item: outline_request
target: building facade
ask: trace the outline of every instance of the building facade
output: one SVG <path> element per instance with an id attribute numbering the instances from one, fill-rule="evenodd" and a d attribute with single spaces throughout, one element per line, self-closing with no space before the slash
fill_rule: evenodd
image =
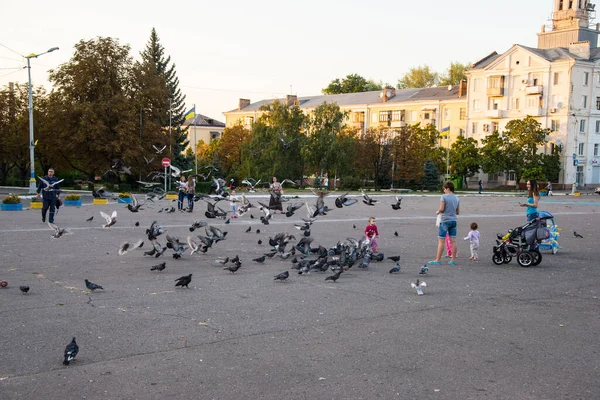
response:
<path id="1" fill-rule="evenodd" d="M 201 141 L 208 145 L 214 140 L 220 139 L 225 128 L 225 123 L 221 122 L 200 114 L 196 114 L 194 117 L 184 122 L 184 124 L 188 129 L 187 133 L 189 142 L 188 147 L 192 149 L 195 155 L 196 144 Z M 183 151 L 187 151 L 187 147 L 186 149 Z"/>
<path id="2" fill-rule="evenodd" d="M 600 50 L 597 46 L 598 26 L 590 29 L 590 22 L 595 14 L 595 6 L 586 0 L 553 0 L 554 8 L 549 26 L 544 26 L 538 36 L 538 48 L 515 45 L 503 54 L 492 53 L 476 63 L 467 73 L 468 78 L 466 136 L 476 138 L 480 144 L 485 136 L 496 131 L 502 132 L 509 120 L 532 116 L 545 128 L 549 128 L 551 132 L 542 151 L 549 154 L 553 146 L 562 145 L 561 173 L 558 181 L 569 187 L 573 182 L 579 187 L 600 185 L 600 64 Z M 488 177 L 490 184 L 514 184 L 514 177 L 509 172 L 508 176 Z"/>

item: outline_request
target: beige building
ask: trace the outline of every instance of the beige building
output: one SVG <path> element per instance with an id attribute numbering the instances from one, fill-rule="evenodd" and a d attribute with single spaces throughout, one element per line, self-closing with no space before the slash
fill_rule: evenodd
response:
<path id="1" fill-rule="evenodd" d="M 208 144 L 214 140 L 220 139 L 225 128 L 225 124 L 221 122 L 200 114 L 196 114 L 194 117 L 184 122 L 184 126 L 188 128 L 188 135 L 189 145 L 195 153 L 196 145 L 200 140 L 206 144 Z"/>
<path id="2" fill-rule="evenodd" d="M 562 170 L 558 181 L 569 187 L 574 181 L 579 186 L 600 186 L 600 76 L 600 50 L 597 46 L 598 25 L 590 29 L 590 22 L 595 16 L 595 7 L 586 0 L 552 0 L 554 6 L 550 26 L 544 26 L 538 36 L 538 48 L 515 45 L 502 54 L 492 53 L 474 64 L 467 73 L 468 81 L 466 135 L 479 141 L 496 130 L 501 132 L 510 120 L 532 116 L 545 128 L 551 129 L 546 146 L 539 150 L 549 154 L 556 145 L 563 145 L 562 160 Z M 487 177 L 490 184 L 514 184 L 514 174 Z"/>
<path id="3" fill-rule="evenodd" d="M 341 110 L 349 112 L 347 124 L 364 132 L 369 128 L 384 127 L 400 127 L 420 123 L 424 125 L 432 124 L 439 130 L 449 127 L 450 136 L 448 141 L 443 142 L 443 146 L 450 145 L 458 135 L 464 134 L 466 111 L 466 81 L 460 85 L 439 87 L 407 89 L 401 90 L 389 88 L 378 91 L 331 95 L 322 95 L 298 97 L 290 94 L 284 99 L 267 99 L 253 103 L 247 99 L 240 99 L 238 108 L 224 113 L 227 127 L 241 124 L 249 129 L 261 114 L 260 107 L 277 100 L 290 106 L 298 106 L 305 112 L 309 113 L 324 102 L 331 103 L 337 103 Z"/>

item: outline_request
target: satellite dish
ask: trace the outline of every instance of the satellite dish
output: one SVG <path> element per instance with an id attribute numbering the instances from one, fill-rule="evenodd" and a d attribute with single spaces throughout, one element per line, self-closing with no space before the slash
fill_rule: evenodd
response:
<path id="1" fill-rule="evenodd" d="M 451 91 L 453 87 L 452 85 L 448 85 L 448 91 Z"/>
<path id="2" fill-rule="evenodd" d="M 562 145 L 562 141 L 558 139 L 557 138 L 555 142 L 557 146 L 561 146 Z"/>
<path id="3" fill-rule="evenodd" d="M 562 102 L 558 102 L 557 104 L 557 108 L 561 109 L 563 107 L 563 103 Z"/>
<path id="4" fill-rule="evenodd" d="M 390 90 L 387 90 L 386 93 L 386 97 L 389 97 L 387 98 L 391 97 L 391 93 L 392 94 Z"/>

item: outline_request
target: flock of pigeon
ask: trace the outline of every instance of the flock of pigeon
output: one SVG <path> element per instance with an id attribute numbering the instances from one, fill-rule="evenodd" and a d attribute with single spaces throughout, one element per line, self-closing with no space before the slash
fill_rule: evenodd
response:
<path id="1" fill-rule="evenodd" d="M 313 244 L 314 239 L 311 235 L 311 226 L 318 221 L 318 217 L 335 210 L 328 207 L 325 203 L 325 198 L 332 193 L 311 189 L 317 200 L 313 206 L 307 200 L 297 201 L 298 197 L 289 198 L 270 192 L 277 202 L 281 202 L 284 215 L 288 218 L 294 216 L 297 211 L 304 207 L 306 211 L 306 217 L 302 217 L 293 224 L 299 232 L 299 241 L 295 235 L 282 232 L 268 238 L 270 250 L 252 259 L 253 262 L 262 264 L 269 258 L 276 257 L 291 262 L 291 270 L 300 275 L 308 275 L 312 272 L 320 273 L 333 272 L 323 280 L 336 283 L 344 273 L 355 266 L 360 269 L 369 267 L 371 262 L 383 262 L 385 257 L 383 253 L 373 253 L 369 239 L 364 236 L 358 240 L 350 237 L 340 241 L 334 246 L 329 248 Z M 187 256 L 192 257 L 216 248 L 219 242 L 226 240 L 228 232 L 210 223 L 211 220 L 223 220 L 225 225 L 229 224 L 231 211 L 224 210 L 218 203 L 229 199 L 229 194 L 224 188 L 222 180 L 213 178 L 213 189 L 216 195 L 197 194 L 194 200 L 206 204 L 205 216 L 207 221 L 198 220 L 191 223 L 189 227 L 190 234 L 183 240 L 179 237 L 169 235 L 162 225 L 155 221 L 146 229 L 145 233 L 150 244 L 149 249 L 143 252 L 143 257 L 158 259 L 170 250 L 173 259 L 177 260 Z M 270 225 L 276 206 L 270 207 L 259 200 L 256 207 L 243 193 L 236 212 L 238 217 L 249 214 L 250 219 L 255 219 L 251 209 L 257 209 L 261 212 L 260 222 L 265 225 Z M 238 255 L 233 258 L 220 257 L 214 262 L 231 274 L 236 273 L 243 265 Z M 149 202 L 154 202 L 165 197 L 149 193 L 142 204 L 133 194 L 132 203 L 127 205 L 127 210 L 135 214 L 145 209 L 142 207 Z M 358 203 L 360 199 L 347 193 L 336 196 L 334 203 L 336 208 L 348 207 Z M 79 348 L 74 337 L 66 347 L 64 353 L 64 365 L 68 365 L 77 355 Z M 144 240 L 139 240 L 134 243 L 126 242 L 120 245 L 118 253 L 121 256 L 144 246 Z M 117 211 L 113 211 L 110 215 L 100 211 L 103 221 L 102 228 L 109 229 L 117 223 Z M 52 238 L 58 239 L 73 232 L 67 228 L 61 228 L 54 224 L 48 224 L 53 231 Z M 175 287 L 188 288 L 193 275 L 189 274 L 175 279 Z M 386 258 L 396 263 L 389 271 L 390 275 L 401 271 L 400 255 L 395 255 Z M 362 202 L 368 206 L 375 206 L 379 201 L 362 191 Z M 92 292 L 105 289 L 100 285 L 85 279 L 86 288 Z M 422 295 L 426 283 L 418 280 L 410 285 L 415 288 L 418 295 Z M 287 270 L 274 276 L 274 281 L 288 281 L 291 273 Z M 164 262 L 149 267 L 151 271 L 161 272 L 166 269 L 168 263 Z M 401 210 L 402 197 L 395 196 L 395 202 L 391 204 L 393 210 Z M 161 208 L 157 212 L 175 212 L 175 207 Z M 428 272 L 428 268 L 425 264 L 418 273 L 425 276 Z M 23 285 L 20 290 L 25 294 L 29 291 L 29 287 Z M 253 189 L 261 181 L 254 181 Z M 252 232 L 251 225 L 244 232 Z M 258 245 L 262 245 L 262 240 L 258 239 Z M 203 227 L 202 235 L 197 233 Z M 260 229 L 255 229 L 255 233 L 260 233 Z M 86 221 L 93 221 L 93 216 Z"/>

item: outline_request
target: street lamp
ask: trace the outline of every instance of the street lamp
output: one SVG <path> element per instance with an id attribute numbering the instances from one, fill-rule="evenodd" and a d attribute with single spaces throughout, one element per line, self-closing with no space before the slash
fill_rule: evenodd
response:
<path id="1" fill-rule="evenodd" d="M 29 193 L 33 195 L 36 191 L 35 169 L 34 160 L 34 138 L 33 115 L 33 106 L 32 89 L 31 74 L 30 59 L 39 57 L 41 55 L 52 52 L 59 49 L 58 47 L 54 47 L 43 53 L 38 54 L 32 53 L 24 58 L 28 59 L 27 60 L 28 76 L 28 80 L 29 116 L 30 149 L 30 170 Z"/>

